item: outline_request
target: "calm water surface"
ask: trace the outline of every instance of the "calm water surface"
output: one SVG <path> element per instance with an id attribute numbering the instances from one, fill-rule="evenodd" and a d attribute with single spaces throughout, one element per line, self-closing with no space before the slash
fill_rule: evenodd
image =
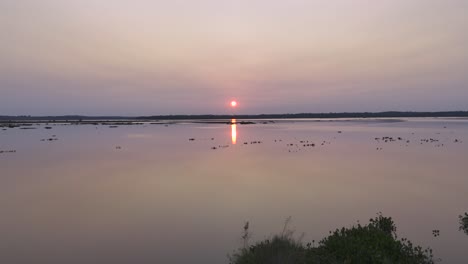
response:
<path id="1" fill-rule="evenodd" d="M 280 121 L 264 124 L 236 125 L 189 123 L 109 127 L 88 125 L 58 125 L 49 130 L 40 125 L 34 130 L 9 129 L 0 131 L 0 150 L 16 150 L 16 153 L 0 153 L 0 263 L 227 263 L 227 254 L 241 245 L 240 237 L 244 221 L 250 221 L 254 240 L 260 240 L 280 231 L 285 218 L 292 215 L 292 227 L 299 233 L 305 232 L 305 241 L 319 240 L 337 227 L 350 226 L 358 221 L 365 223 L 379 211 L 394 218 L 400 237 L 409 237 L 414 243 L 432 247 L 435 255 L 447 263 L 468 263 L 468 236 L 458 231 L 458 215 L 468 210 L 468 119 L 409 119 L 401 123 L 385 120 L 317 122 L 310 120 Z M 374 138 L 392 137 L 397 140 L 389 143 Z M 431 236 L 434 229 L 440 230 L 440 237 Z M 431 138 L 439 141 L 420 141 Z"/>

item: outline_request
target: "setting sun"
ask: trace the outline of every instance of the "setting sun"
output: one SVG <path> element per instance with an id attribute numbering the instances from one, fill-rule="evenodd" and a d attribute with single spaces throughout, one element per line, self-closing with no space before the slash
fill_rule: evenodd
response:
<path id="1" fill-rule="evenodd" d="M 236 107 L 237 106 L 237 102 L 235 101 L 231 101 L 230 105 L 232 106 L 230 107 Z"/>

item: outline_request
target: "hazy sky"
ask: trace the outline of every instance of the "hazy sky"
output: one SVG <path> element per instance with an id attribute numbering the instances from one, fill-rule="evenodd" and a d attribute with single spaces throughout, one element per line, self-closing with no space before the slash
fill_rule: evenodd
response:
<path id="1" fill-rule="evenodd" d="M 235 97 L 239 102 L 238 113 L 328 112 L 341 111 L 428 110 L 468 110 L 468 0 L 180 0 L 67 0 L 0 0 L 0 115 L 15 115 L 19 114 L 46 115 L 53 114 L 120 115 L 230 113 L 228 102 Z"/>

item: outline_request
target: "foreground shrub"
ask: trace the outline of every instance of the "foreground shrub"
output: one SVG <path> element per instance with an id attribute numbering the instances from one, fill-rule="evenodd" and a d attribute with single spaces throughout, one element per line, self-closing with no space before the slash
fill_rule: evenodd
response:
<path id="1" fill-rule="evenodd" d="M 320 242 L 319 249 L 334 257 L 341 263 L 413 263 L 418 264 L 433 263 L 432 258 L 432 251 L 429 249 L 424 250 L 419 246 L 414 246 L 409 240 L 405 239 L 398 240 L 396 236 L 396 228 L 391 217 L 383 217 L 380 213 L 375 219 L 371 219 L 369 224 L 365 226 L 358 225 L 351 228 L 344 228 L 334 231 L 331 235 Z"/>
<path id="2" fill-rule="evenodd" d="M 294 239 L 292 231 L 288 230 L 288 225 L 291 219 L 289 217 L 285 222 L 282 233 L 269 239 L 259 242 L 252 246 L 247 245 L 250 238 L 249 227 L 248 221 L 245 225 L 242 237 L 243 243 L 243 247 L 236 252 L 230 258 L 231 263 L 240 264 L 255 264 L 260 263 L 283 264 L 305 264 L 305 257 L 307 253 L 305 248 L 300 241 Z"/>
<path id="3" fill-rule="evenodd" d="M 305 264 L 306 251 L 302 244 L 298 243 L 290 238 L 278 236 L 274 236 L 273 238 L 258 243 L 251 247 L 242 249 L 231 258 L 231 263 L 240 264 L 257 264 L 261 263 L 282 264 Z"/>
<path id="4" fill-rule="evenodd" d="M 464 232 L 464 233 L 468 235 L 468 213 L 465 213 L 464 216 L 460 215 L 459 217 L 459 221 L 460 225 L 459 230 Z"/>
<path id="5" fill-rule="evenodd" d="M 380 264 L 378 263 L 387 264 L 395 263 L 402 264 L 433 264 L 431 249 L 424 250 L 419 246 L 414 246 L 409 240 L 405 239 L 398 240 L 396 234 L 396 227 L 391 217 L 385 217 L 380 214 L 375 218 L 370 220 L 369 224 L 362 226 L 359 224 L 350 228 L 337 229 L 327 237 L 320 241 L 318 247 L 313 246 L 309 243 L 305 246 L 298 240 L 293 239 L 292 232 L 285 233 L 284 229 L 282 234 L 250 246 L 245 246 L 237 251 L 230 259 L 232 264 L 313 264 L 317 263 L 328 264 L 342 263 L 351 264 Z"/>

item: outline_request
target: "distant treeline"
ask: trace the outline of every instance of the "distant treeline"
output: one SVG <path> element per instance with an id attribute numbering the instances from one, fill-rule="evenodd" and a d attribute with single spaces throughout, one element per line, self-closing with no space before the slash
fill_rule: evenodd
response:
<path id="1" fill-rule="evenodd" d="M 229 119 L 233 118 L 244 119 L 282 119 L 305 118 L 378 118 L 393 118 L 416 117 L 468 117 L 468 111 L 457 111 L 435 112 L 409 112 L 390 111 L 386 112 L 359 112 L 337 113 L 307 113 L 285 114 L 269 114 L 247 115 L 159 115 L 135 117 L 111 116 L 81 116 L 77 115 L 59 116 L 0 116 L 0 120 L 5 121 L 22 121 L 26 120 L 37 121 L 48 121 L 52 120 L 61 121 L 98 120 L 179 120 L 214 119 Z"/>
<path id="2" fill-rule="evenodd" d="M 248 115 L 164 115 L 158 116 L 138 117 L 137 119 L 165 120 L 198 119 L 229 119 L 233 118 L 244 119 L 277 119 L 310 118 L 386 118 L 417 117 L 468 117 L 468 111 L 433 112 L 402 112 L 393 111 L 389 112 L 370 112 L 336 113 L 308 113 L 286 114 L 270 114 Z"/>
<path id="3" fill-rule="evenodd" d="M 92 120 L 133 120 L 136 118 L 134 117 L 112 116 L 83 116 L 77 115 L 55 116 L 36 116 L 22 115 L 20 116 L 0 116 L 0 121 L 69 121 Z"/>

